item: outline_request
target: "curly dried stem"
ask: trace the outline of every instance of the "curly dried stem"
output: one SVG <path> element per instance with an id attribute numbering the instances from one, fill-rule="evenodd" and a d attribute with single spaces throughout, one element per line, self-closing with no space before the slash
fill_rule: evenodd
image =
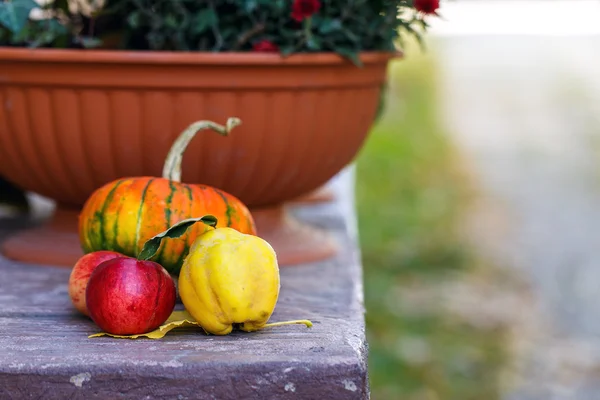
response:
<path id="1" fill-rule="evenodd" d="M 311 328 L 313 324 L 312 323 L 311 321 L 307 320 L 292 320 L 294 321 L 289 321 L 272 323 L 264 325 L 262 328 L 274 327 L 287 325 L 296 324 L 302 324 L 307 326 L 305 327 Z"/>
<path id="2" fill-rule="evenodd" d="M 183 155 L 189 143 L 200 130 L 211 129 L 223 136 L 228 136 L 232 129 L 241 124 L 241 119 L 233 117 L 228 119 L 225 126 L 216 123 L 212 121 L 199 121 L 191 124 L 183 131 L 173 144 L 166 158 L 163 170 L 162 177 L 177 182 L 181 182 L 181 167 Z"/>

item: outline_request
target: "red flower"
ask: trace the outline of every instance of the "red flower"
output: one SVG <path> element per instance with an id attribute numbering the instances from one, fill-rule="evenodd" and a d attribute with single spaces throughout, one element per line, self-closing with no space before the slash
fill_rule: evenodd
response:
<path id="1" fill-rule="evenodd" d="M 292 7 L 292 13 L 291 15 L 294 20 L 300 22 L 316 13 L 320 10 L 321 6 L 321 2 L 318 0 L 294 0 Z"/>
<path id="2" fill-rule="evenodd" d="M 416 10 L 422 13 L 435 15 L 440 6 L 440 0 L 414 0 L 413 4 Z"/>
<path id="3" fill-rule="evenodd" d="M 269 40 L 264 39 L 260 41 L 255 43 L 254 42 L 253 49 L 254 51 L 259 52 L 278 52 L 279 50 L 278 46 Z"/>

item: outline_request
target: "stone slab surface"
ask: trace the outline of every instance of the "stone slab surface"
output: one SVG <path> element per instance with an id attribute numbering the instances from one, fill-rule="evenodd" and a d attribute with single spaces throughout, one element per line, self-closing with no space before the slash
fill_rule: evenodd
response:
<path id="1" fill-rule="evenodd" d="M 336 237 L 343 250 L 334 260 L 308 265 L 282 268 L 280 298 L 271 321 L 306 318 L 314 321 L 313 329 L 298 325 L 273 328 L 255 333 L 234 333 L 226 337 L 208 336 L 194 329 L 174 330 L 162 340 L 140 339 L 86 338 L 99 330 L 90 320 L 76 313 L 70 303 L 67 290 L 69 269 L 16 263 L 0 257 L 0 399 L 121 399 L 281 399 L 294 398 L 317 399 L 368 399 L 368 388 L 363 308 L 362 278 L 353 207 L 353 172 L 349 169 L 332 181 L 338 199 L 331 203 L 307 207 L 294 211 L 301 219 L 323 227 Z M 5 236 L 16 226 L 0 219 L 0 231 Z"/>

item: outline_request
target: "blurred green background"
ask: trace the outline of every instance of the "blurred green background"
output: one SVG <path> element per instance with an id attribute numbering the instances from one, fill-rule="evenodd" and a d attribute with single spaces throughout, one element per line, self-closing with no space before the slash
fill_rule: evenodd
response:
<path id="1" fill-rule="evenodd" d="M 451 313 L 433 294 L 444 286 L 487 268 L 473 254 L 460 233 L 461 216 L 472 195 L 471 183 L 440 119 L 438 107 L 438 67 L 433 54 L 417 50 L 408 53 L 404 60 L 394 61 L 389 70 L 389 83 L 383 111 L 357 161 L 357 203 L 364 270 L 367 334 L 370 349 L 369 370 L 372 398 L 378 400 L 499 399 L 501 369 L 506 358 L 505 332 L 478 327 Z"/>

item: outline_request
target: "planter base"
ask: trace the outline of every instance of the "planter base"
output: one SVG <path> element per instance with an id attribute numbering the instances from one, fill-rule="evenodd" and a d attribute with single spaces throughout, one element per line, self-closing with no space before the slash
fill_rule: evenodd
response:
<path id="1" fill-rule="evenodd" d="M 301 222 L 293 217 L 283 206 L 264 209 L 255 209 L 251 210 L 257 226 L 258 235 L 270 243 L 276 251 L 279 265 L 283 267 L 325 260 L 334 256 L 337 252 L 337 247 L 333 238 L 324 231 Z"/>
<path id="2" fill-rule="evenodd" d="M 289 203 L 294 204 L 299 204 L 299 205 L 330 202 L 335 200 L 335 194 L 332 188 L 325 185 L 307 194 L 290 201 Z"/>
<path id="3" fill-rule="evenodd" d="M 0 244 L 0 250 L 4 256 L 15 261 L 71 268 L 83 254 L 77 232 L 77 220 L 79 211 L 59 207 L 47 223 L 38 227 L 19 231 Z M 270 243 L 277 252 L 279 263 L 282 267 L 324 260 L 335 255 L 337 249 L 333 240 L 326 233 L 302 223 L 295 219 L 286 210 L 284 206 L 265 209 L 252 210 L 256 222 L 259 235 Z"/>
<path id="4" fill-rule="evenodd" d="M 76 262 L 83 254 L 77 232 L 77 226 L 78 210 L 57 208 L 50 220 L 46 223 L 38 227 L 19 231 L 2 242 L 0 249 L 3 255 L 10 259 L 23 262 L 64 267 L 73 267 Z"/>

